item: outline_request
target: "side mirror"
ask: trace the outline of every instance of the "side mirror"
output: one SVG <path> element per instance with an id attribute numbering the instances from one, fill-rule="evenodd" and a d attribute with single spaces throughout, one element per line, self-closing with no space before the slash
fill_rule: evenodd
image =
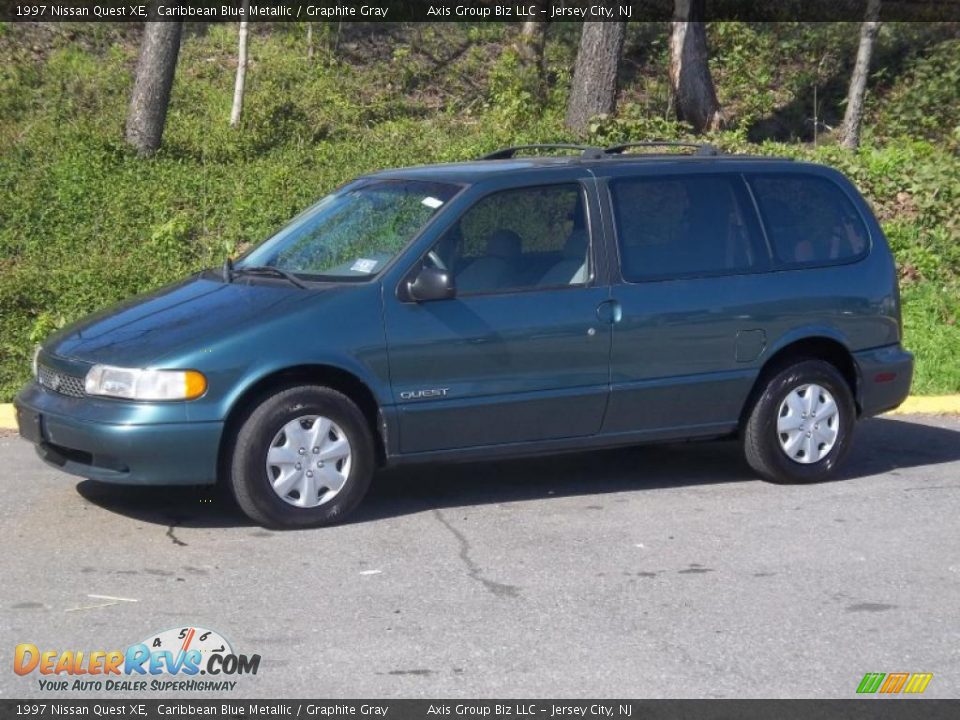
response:
<path id="1" fill-rule="evenodd" d="M 438 269 L 434 267 L 422 267 L 412 280 L 407 282 L 407 291 L 409 296 L 413 301 L 418 302 L 453 298 L 456 293 L 455 284 L 449 271 Z"/>

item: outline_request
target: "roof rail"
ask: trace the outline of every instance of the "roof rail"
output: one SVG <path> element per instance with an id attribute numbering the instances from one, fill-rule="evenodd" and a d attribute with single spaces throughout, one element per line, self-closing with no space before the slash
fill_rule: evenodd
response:
<path id="1" fill-rule="evenodd" d="M 625 150 L 635 147 L 672 147 L 691 148 L 695 149 L 694 155 L 709 156 L 715 156 L 720 154 L 720 151 L 714 146 L 710 144 L 675 141 L 643 141 L 641 142 L 631 142 L 607 147 L 603 150 L 604 154 L 622 154 Z"/>
<path id="2" fill-rule="evenodd" d="M 601 148 L 584 145 L 559 143 L 557 144 L 534 144 L 514 146 L 500 149 L 488 154 L 481 156 L 479 160 L 496 160 L 513 158 L 519 152 L 525 150 L 557 149 L 570 150 L 578 150 L 582 152 L 582 156 L 586 158 L 596 158 L 601 157 L 605 151 Z"/>

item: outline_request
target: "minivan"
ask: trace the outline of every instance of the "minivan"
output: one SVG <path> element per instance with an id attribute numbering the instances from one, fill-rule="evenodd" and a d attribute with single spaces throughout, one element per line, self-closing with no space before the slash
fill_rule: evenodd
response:
<path id="1" fill-rule="evenodd" d="M 476 161 L 390 170 L 361 177 L 329 194 L 241 258 L 72 324 L 36 349 L 33 380 L 15 398 L 20 431 L 44 460 L 69 473 L 111 484 L 225 484 L 251 519 L 270 527 L 315 527 L 343 519 L 360 503 L 377 468 L 402 463 L 477 460 L 687 439 L 738 438 L 755 474 L 776 483 L 806 483 L 830 477 L 849 449 L 856 419 L 893 409 L 908 396 L 913 358 L 903 347 L 897 275 L 891 252 L 869 205 L 842 174 L 831 168 L 787 159 L 723 154 L 708 145 L 652 152 L 648 142 L 601 148 L 578 146 L 525 146 L 503 149 Z"/>

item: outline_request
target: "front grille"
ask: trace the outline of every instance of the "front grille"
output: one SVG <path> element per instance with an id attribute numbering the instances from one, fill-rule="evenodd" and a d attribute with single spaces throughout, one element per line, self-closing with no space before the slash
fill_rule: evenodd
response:
<path id="1" fill-rule="evenodd" d="M 57 371 L 43 365 L 38 365 L 38 382 L 44 387 L 61 394 L 73 397 L 83 397 L 86 395 L 84 378 L 71 375 Z"/>

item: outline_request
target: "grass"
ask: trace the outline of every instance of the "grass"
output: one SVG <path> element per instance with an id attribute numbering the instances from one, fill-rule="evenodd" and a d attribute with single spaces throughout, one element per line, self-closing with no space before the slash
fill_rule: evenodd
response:
<path id="1" fill-rule="evenodd" d="M 515 29 L 493 23 L 371 27 L 319 25 L 315 58 L 307 59 L 302 25 L 258 26 L 253 30 L 245 114 L 239 131 L 228 128 L 236 36 L 235 25 L 187 26 L 162 152 L 150 160 L 137 159 L 122 142 L 124 115 L 138 48 L 133 27 L 105 24 L 9 25 L 0 27 L 0 401 L 8 400 L 27 379 L 32 344 L 75 318 L 220 261 L 264 237 L 318 196 L 355 175 L 378 168 L 468 158 L 500 146 L 528 142 L 573 140 L 561 125 L 577 40 L 576 25 L 556 25 L 547 48 L 547 80 L 543 85 L 512 51 Z M 943 30 L 885 27 L 887 50 L 878 66 L 863 150 L 849 154 L 827 141 L 816 148 L 804 141 L 803 111 L 812 83 L 843 77 L 856 26 L 744 25 L 733 23 L 710 28 L 719 92 L 732 117 L 730 129 L 710 140 L 730 149 L 802 157 L 840 167 L 866 192 L 890 239 L 902 273 L 906 344 L 917 353 L 916 393 L 960 392 L 960 219 L 960 166 L 956 153 L 958 85 L 949 80 L 960 65 L 960 56 Z M 669 117 L 664 37 L 660 25 L 630 24 L 620 112 L 596 122 L 590 131 L 595 142 L 646 137 L 688 137 L 688 131 Z M 787 142 L 754 142 L 766 127 L 786 128 Z M 916 131 L 904 121 L 919 107 L 931 108 Z M 808 65 L 831 51 L 837 56 L 811 76 Z"/>
<path id="2" fill-rule="evenodd" d="M 958 319 L 960 315 L 960 302 L 956 288 L 939 287 L 936 283 L 921 283 L 904 289 L 902 293 L 904 332 L 908 347 L 918 357 L 912 389 L 913 394 L 926 395 L 960 392 L 960 330 Z"/>

